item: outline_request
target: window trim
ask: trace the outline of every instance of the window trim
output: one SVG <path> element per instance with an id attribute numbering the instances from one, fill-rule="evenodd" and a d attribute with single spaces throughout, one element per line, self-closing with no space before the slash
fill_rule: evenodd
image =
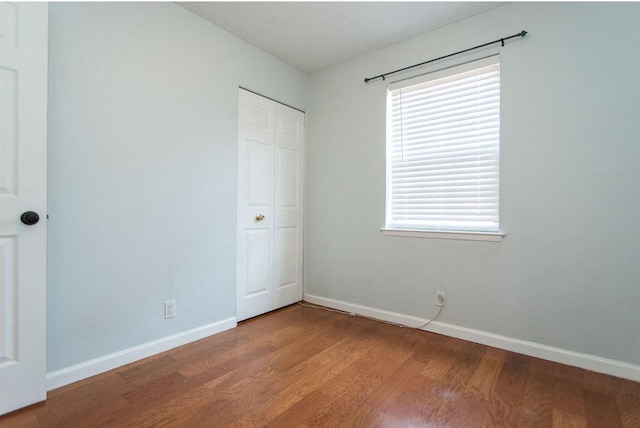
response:
<path id="1" fill-rule="evenodd" d="M 450 240 L 482 241 L 495 242 L 501 242 L 506 235 L 504 232 L 478 232 L 456 231 L 417 230 L 405 229 L 397 229 L 384 227 L 380 229 L 384 236 L 406 237 L 413 238 L 449 239 Z"/>
<path id="2" fill-rule="evenodd" d="M 386 158 L 387 165 L 385 172 L 385 226 L 380 229 L 383 236 L 461 240 L 478 241 L 500 242 L 507 234 L 501 230 L 500 223 L 497 231 L 481 231 L 446 229 L 419 229 L 396 227 L 388 223 L 389 203 L 389 138 L 389 121 L 390 113 L 389 99 L 387 94 L 387 114 Z M 396 89 L 443 78 L 456 74 L 463 73 L 495 64 L 501 63 L 499 54 L 495 54 L 454 65 L 412 77 L 390 82 L 387 88 L 387 93 Z"/>

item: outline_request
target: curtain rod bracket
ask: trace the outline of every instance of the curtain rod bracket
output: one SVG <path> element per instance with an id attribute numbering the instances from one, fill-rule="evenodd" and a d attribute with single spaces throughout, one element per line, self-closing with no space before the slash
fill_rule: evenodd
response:
<path id="1" fill-rule="evenodd" d="M 389 72 L 373 77 L 364 79 L 364 82 L 367 83 L 373 80 L 381 78 L 384 82 L 386 80 L 386 76 L 400 72 L 423 65 L 443 59 L 484 47 L 500 42 L 502 47 L 506 46 L 505 45 L 505 41 L 516 37 L 523 37 L 529 32 L 522 30 L 521 32 L 510 36 L 499 39 L 470 48 L 433 59 L 417 64 Z"/>

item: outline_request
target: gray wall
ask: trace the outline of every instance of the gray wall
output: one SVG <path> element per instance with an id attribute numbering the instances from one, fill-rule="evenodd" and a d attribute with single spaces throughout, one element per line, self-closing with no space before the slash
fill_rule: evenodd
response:
<path id="1" fill-rule="evenodd" d="M 241 85 L 305 110 L 308 76 L 218 28 L 173 3 L 51 3 L 50 8 L 49 131 L 48 368 L 50 372 L 143 343 L 235 316 L 235 267 L 237 88 Z M 170 299 L 177 301 L 177 318 L 163 320 L 163 302 Z"/>
<path id="2" fill-rule="evenodd" d="M 434 305 L 436 289 L 447 292 L 447 306 L 438 321 L 640 365 L 640 230 L 634 225 L 640 211 L 640 86 L 638 82 L 640 33 L 640 4 L 616 4 L 513 3 L 321 72 L 311 75 L 308 117 L 308 159 L 305 222 L 305 293 L 428 319 L 437 313 Z M 524 39 L 441 63 L 445 66 L 497 51 L 501 56 L 501 225 L 508 236 L 500 243 L 385 237 L 378 230 L 384 225 L 385 183 L 385 83 L 378 81 L 365 85 L 362 79 L 526 29 L 530 34 Z"/>

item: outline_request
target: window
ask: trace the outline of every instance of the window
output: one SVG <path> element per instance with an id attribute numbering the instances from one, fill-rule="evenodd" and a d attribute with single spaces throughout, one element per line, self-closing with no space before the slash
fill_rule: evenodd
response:
<path id="1" fill-rule="evenodd" d="M 420 231 L 489 234 L 499 235 L 499 141 L 500 119 L 500 60 L 496 56 L 391 84 L 387 92 L 387 178 L 386 231 Z"/>

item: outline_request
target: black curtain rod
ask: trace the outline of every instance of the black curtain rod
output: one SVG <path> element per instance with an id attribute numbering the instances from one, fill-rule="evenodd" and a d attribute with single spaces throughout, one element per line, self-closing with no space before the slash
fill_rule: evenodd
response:
<path id="1" fill-rule="evenodd" d="M 473 50 L 488 46 L 496 43 L 500 43 L 503 47 L 506 40 L 518 37 L 524 37 L 528 32 L 523 30 L 519 33 L 490 42 L 486 43 L 450 54 L 433 59 L 417 64 L 406 67 L 389 72 L 373 77 L 364 79 L 365 84 L 370 81 L 381 78 L 384 82 L 386 76 L 407 70 L 413 68 L 421 66 L 426 64 L 450 57 Z"/>

